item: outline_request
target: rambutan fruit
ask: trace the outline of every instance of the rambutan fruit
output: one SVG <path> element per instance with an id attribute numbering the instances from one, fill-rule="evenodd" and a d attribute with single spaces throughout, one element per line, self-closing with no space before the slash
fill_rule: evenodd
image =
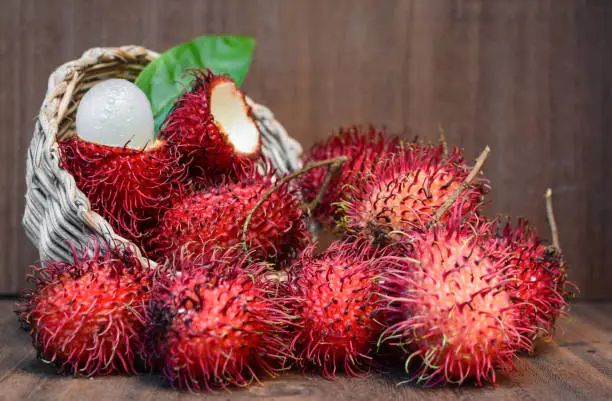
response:
<path id="1" fill-rule="evenodd" d="M 546 246 L 538 236 L 536 230 L 528 225 L 527 221 L 519 218 L 515 227 L 511 221 L 507 221 L 498 234 L 501 240 L 496 239 L 497 247 L 510 255 L 508 263 L 511 279 L 508 284 L 508 290 L 512 300 L 520 305 L 522 325 L 533 328 L 537 331 L 532 339 L 549 337 L 553 335 L 556 322 L 560 315 L 565 315 L 568 307 L 566 300 L 569 296 L 571 287 L 576 287 L 567 280 L 566 262 L 560 250 L 550 246 Z"/>
<path id="2" fill-rule="evenodd" d="M 76 185 L 89 198 L 93 210 L 104 216 L 118 234 L 136 242 L 156 223 L 159 215 L 171 205 L 171 194 L 181 186 L 185 176 L 184 167 L 179 164 L 179 158 L 165 142 L 159 140 L 148 146 L 141 149 L 133 149 L 127 145 L 118 147 L 104 145 L 83 140 L 76 136 L 58 142 L 61 154 L 61 166 L 74 177 Z"/>
<path id="3" fill-rule="evenodd" d="M 464 161 L 460 151 L 456 148 L 449 154 L 445 156 L 444 145 L 415 145 L 410 149 L 393 155 L 387 160 L 377 165 L 371 173 L 366 175 L 347 192 L 341 206 L 344 213 L 339 225 L 348 236 L 362 236 L 373 238 L 374 242 L 386 240 L 391 233 L 416 231 L 423 230 L 434 214 L 457 190 L 470 173 L 470 168 Z M 457 203 L 461 205 L 463 215 L 475 214 L 487 189 L 486 181 L 481 178 L 475 178 L 462 193 Z M 448 212 L 439 221 L 443 223 L 448 220 Z"/>
<path id="4" fill-rule="evenodd" d="M 289 354 L 287 342 L 285 338 L 289 317 L 275 298 L 277 289 L 275 281 L 268 279 L 266 267 L 262 264 L 250 264 L 245 256 L 237 257 L 237 253 L 217 250 L 212 252 L 206 252 L 192 258 L 181 255 L 173 261 L 173 268 L 181 273 L 159 277 L 147 314 L 148 320 L 151 364 L 160 367 L 167 381 L 173 386 L 197 391 L 237 386 L 246 386 L 253 381 L 258 381 L 261 374 L 273 375 L 284 366 Z"/>
<path id="5" fill-rule="evenodd" d="M 462 384 L 468 378 L 481 385 L 485 382 L 495 382 L 498 370 L 507 375 L 516 369 L 515 360 L 516 353 L 532 346 L 529 339 L 530 327 L 524 327 L 524 321 L 521 317 L 523 306 L 514 303 L 506 288 L 512 277 L 505 267 L 509 258 L 488 240 L 490 229 L 487 224 L 461 225 L 451 222 L 446 225 L 435 226 L 429 230 L 414 237 L 411 245 L 412 251 L 404 257 L 397 258 L 396 268 L 386 270 L 381 286 L 385 295 L 379 311 L 388 326 L 381 337 L 381 341 L 404 351 L 407 356 L 405 363 L 407 371 L 412 374 L 411 379 L 427 385 L 434 385 L 445 382 Z"/>
<path id="6" fill-rule="evenodd" d="M 325 160 L 341 156 L 347 156 L 349 160 L 340 167 L 340 171 L 332 179 L 321 201 L 316 209 L 312 211 L 313 217 L 329 224 L 329 219 L 336 217 L 337 208 L 336 203 L 341 201 L 343 193 L 354 184 L 361 175 L 366 174 L 378 163 L 387 158 L 391 154 L 399 151 L 405 146 L 399 137 L 388 135 L 385 131 L 370 127 L 367 131 L 355 126 L 348 128 L 342 128 L 336 133 L 325 140 L 314 145 L 304 159 L 304 164 Z M 301 193 L 306 201 L 310 202 L 316 198 L 327 173 L 325 169 L 313 169 L 302 176 L 299 181 Z"/>
<path id="7" fill-rule="evenodd" d="M 261 141 L 259 128 L 252 117 L 252 109 L 247 103 L 244 93 L 239 90 L 231 78 L 221 75 L 216 75 L 209 70 L 193 70 L 194 79 L 191 88 L 179 97 L 163 124 L 159 136 L 176 148 L 182 156 L 182 163 L 187 165 L 191 177 L 216 177 L 219 173 L 232 174 L 237 166 L 250 165 L 261 156 Z"/>
<path id="8" fill-rule="evenodd" d="M 40 359 L 55 366 L 62 372 L 90 376 L 117 373 L 137 373 L 137 362 L 142 361 L 145 342 L 145 324 L 144 315 L 151 283 L 151 271 L 142 267 L 134 255 L 127 250 L 110 249 L 107 245 L 101 246 L 96 242 L 92 242 L 92 247 L 80 252 L 74 249 L 74 263 L 54 261 L 43 263 L 30 278 L 34 280 L 35 288 L 24 290 L 18 313 L 20 320 L 26 323 Z"/>
<path id="9" fill-rule="evenodd" d="M 378 277 L 383 270 L 384 258 L 380 250 L 378 257 L 372 257 L 376 252 L 367 242 L 334 242 L 324 253 L 313 257 L 313 246 L 305 249 L 294 266 L 288 271 L 287 298 L 288 309 L 296 316 L 294 323 L 294 338 L 291 346 L 301 367 L 314 368 L 329 378 L 334 377 L 337 371 L 341 370 L 350 375 L 359 375 L 368 371 L 378 337 L 384 328 L 376 319 L 374 313 L 378 299 Z"/>
<path id="10" fill-rule="evenodd" d="M 155 230 L 149 248 L 155 256 L 161 259 L 170 255 L 180 249 L 196 255 L 209 247 L 217 247 L 229 249 L 241 243 L 244 224 L 250 212 L 267 192 L 274 187 L 274 175 L 259 176 L 254 170 L 248 177 L 237 182 L 226 182 L 208 190 L 190 194 L 176 202 L 166 213 Z M 279 261 L 304 248 L 309 243 L 309 237 L 304 220 L 304 215 L 299 198 L 285 185 L 272 192 L 269 196 L 253 214 L 248 229 L 246 242 L 253 257 L 260 261 Z"/>

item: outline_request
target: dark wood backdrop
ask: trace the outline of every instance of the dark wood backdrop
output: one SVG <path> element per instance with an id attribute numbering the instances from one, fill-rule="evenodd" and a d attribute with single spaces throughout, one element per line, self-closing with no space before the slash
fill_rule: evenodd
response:
<path id="1" fill-rule="evenodd" d="M 20 224 L 23 208 L 25 154 L 49 73 L 61 63 L 76 58 L 88 47 L 139 44 L 159 51 L 205 33 L 238 33 L 256 36 L 258 43 L 256 57 L 244 88 L 254 99 L 270 107 L 289 132 L 307 147 L 340 126 L 354 123 L 386 125 L 390 130 L 434 139 L 441 124 L 450 142 L 464 147 L 468 157 L 472 158 L 487 144 L 493 148 L 485 170 L 493 185 L 490 212 L 525 215 L 548 236 L 543 195 L 549 185 L 553 189 L 562 245 L 571 264 L 570 277 L 581 287 L 584 298 L 603 298 L 612 295 L 612 183 L 611 96 L 612 84 L 612 1 L 548 0 L 222 0 L 210 1 L 94 0 L 1 0 L 0 19 L 0 293 L 13 293 L 23 286 L 26 268 L 38 255 L 26 239 Z"/>

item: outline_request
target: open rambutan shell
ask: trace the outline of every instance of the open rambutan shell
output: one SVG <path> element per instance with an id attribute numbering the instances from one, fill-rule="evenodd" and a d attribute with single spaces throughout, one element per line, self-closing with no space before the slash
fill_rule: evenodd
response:
<path id="1" fill-rule="evenodd" d="M 178 155 L 163 141 L 159 140 L 142 149 L 133 149 L 126 146 L 122 147 L 107 146 L 85 141 L 76 136 L 58 142 L 61 155 L 61 166 L 74 177 L 76 185 L 90 200 L 92 209 L 107 219 L 115 231 L 120 235 L 138 243 L 151 227 L 155 225 L 159 216 L 170 206 L 172 193 L 179 190 L 184 185 L 185 171 L 179 162 Z"/>
<path id="2" fill-rule="evenodd" d="M 182 157 L 182 162 L 187 166 L 192 177 L 204 176 L 212 178 L 220 173 L 232 174 L 237 166 L 250 165 L 261 156 L 261 141 L 259 128 L 252 117 L 252 111 L 246 100 L 244 93 L 239 90 L 233 80 L 226 76 L 216 75 L 209 70 L 193 70 L 194 80 L 191 88 L 180 97 L 167 117 L 160 132 L 160 138 L 166 139 L 170 145 L 175 147 Z"/>

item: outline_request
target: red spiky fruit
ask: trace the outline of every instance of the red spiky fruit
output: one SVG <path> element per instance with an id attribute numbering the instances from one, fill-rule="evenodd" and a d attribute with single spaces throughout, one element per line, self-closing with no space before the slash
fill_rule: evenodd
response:
<path id="1" fill-rule="evenodd" d="M 235 171 L 236 166 L 248 166 L 261 156 L 261 141 L 259 128 L 252 117 L 252 109 L 247 103 L 244 93 L 239 90 L 233 80 L 226 76 L 216 75 L 209 70 L 193 70 L 194 80 L 190 90 L 181 95 L 165 120 L 159 136 L 167 140 L 169 144 L 177 148 L 182 157 L 182 162 L 187 165 L 191 176 L 196 177 L 206 176 L 212 178 L 221 173 L 230 174 Z"/>
<path id="2" fill-rule="evenodd" d="M 138 243 L 146 231 L 156 223 L 160 214 L 170 206 L 172 192 L 178 190 L 185 175 L 184 167 L 179 164 L 178 156 L 167 145 L 164 141 L 157 141 L 150 146 L 140 149 L 132 149 L 127 146 L 119 147 L 103 145 L 83 140 L 75 136 L 58 143 L 61 155 L 61 166 L 74 177 L 76 185 L 89 199 L 94 210 L 107 220 L 118 234 Z"/>
<path id="3" fill-rule="evenodd" d="M 151 273 L 147 268 L 143 268 L 132 252 L 112 250 L 106 245 L 102 246 L 93 241 L 90 255 L 87 249 L 80 253 L 74 249 L 74 263 L 55 261 L 44 263 L 31 277 L 35 283 L 35 288 L 24 290 L 20 308 L 20 319 L 27 323 L 39 358 L 56 366 L 60 371 L 89 376 L 117 373 L 136 373 L 136 366 L 143 356 L 145 340 L 144 312 L 151 284 Z"/>
<path id="4" fill-rule="evenodd" d="M 373 250 L 368 243 L 334 242 L 323 254 L 313 257 L 313 247 L 306 248 L 288 274 L 287 297 L 289 308 L 295 316 L 295 336 L 292 342 L 292 347 L 301 367 L 314 367 L 326 377 L 333 377 L 339 369 L 349 374 L 356 375 L 367 372 L 378 337 L 383 327 L 377 320 L 373 313 L 378 299 L 378 276 L 383 269 L 384 259 L 381 251 L 381 257 L 372 258 Z"/>
<path id="5" fill-rule="evenodd" d="M 325 222 L 336 216 L 337 209 L 336 203 L 341 201 L 343 193 L 356 182 L 361 175 L 371 170 L 374 165 L 387 158 L 391 154 L 399 151 L 405 146 L 399 137 L 387 135 L 385 131 L 371 127 L 367 130 L 355 126 L 347 128 L 342 128 L 336 133 L 325 140 L 314 145 L 304 159 L 305 164 L 347 155 L 348 161 L 341 166 L 339 174 L 333 177 L 321 201 L 316 209 L 311 212 L 318 219 Z M 306 201 L 310 202 L 315 199 L 323 183 L 327 173 L 327 169 L 313 169 L 303 175 L 300 179 L 301 192 Z"/>
<path id="6" fill-rule="evenodd" d="M 429 385 L 435 385 L 443 382 L 462 383 L 469 378 L 481 385 L 485 382 L 495 382 L 498 371 L 509 375 L 515 368 L 514 360 L 516 353 L 530 347 L 529 331 L 521 317 L 522 308 L 513 302 L 506 288 L 511 277 L 505 267 L 508 257 L 488 240 L 490 232 L 487 224 L 465 225 L 451 223 L 447 226 L 437 226 L 413 238 L 412 249 L 404 258 L 399 258 L 396 268 L 387 270 L 382 286 L 386 295 L 380 311 L 388 325 L 380 340 L 406 352 L 406 369 L 416 368 L 411 379 Z M 417 361 L 421 361 L 420 366 L 413 366 Z"/>
<path id="7" fill-rule="evenodd" d="M 566 262 L 560 250 L 545 245 L 538 236 L 534 228 L 529 227 L 528 222 L 523 219 L 519 219 L 515 227 L 510 220 L 506 222 L 500 235 L 502 241 L 497 241 L 497 246 L 511 255 L 508 263 L 511 279 L 508 290 L 512 299 L 520 305 L 522 325 L 536 329 L 533 341 L 537 338 L 552 337 L 556 322 L 560 315 L 566 315 L 569 306 L 566 301 L 570 294 L 570 288 L 575 286 L 567 280 Z"/>
<path id="8" fill-rule="evenodd" d="M 197 254 L 209 247 L 231 248 L 241 243 L 244 223 L 249 213 L 268 191 L 274 187 L 273 175 L 260 176 L 253 171 L 246 179 L 235 182 L 226 182 L 208 190 L 191 194 L 179 200 L 166 213 L 155 231 L 149 248 L 159 258 L 166 257 L 180 249 Z M 279 261 L 304 248 L 308 244 L 309 239 L 299 198 L 286 186 L 282 186 L 271 194 L 255 211 L 249 224 L 246 241 L 249 249 L 257 260 Z"/>
<path id="9" fill-rule="evenodd" d="M 237 257 L 236 253 L 215 251 L 201 254 L 194 258 L 179 257 L 174 262 L 174 270 L 180 270 L 180 275 L 173 274 L 160 276 L 148 310 L 149 330 L 152 365 L 160 366 L 165 377 L 171 385 L 196 391 L 236 386 L 245 386 L 263 374 L 274 375 L 277 370 L 283 366 L 288 355 L 288 348 L 285 336 L 289 317 L 276 300 L 277 282 L 269 279 L 264 264 L 249 264 L 245 257 Z"/>
<path id="10" fill-rule="evenodd" d="M 365 176 L 346 194 L 342 207 L 344 215 L 339 225 L 347 234 L 373 238 L 377 241 L 387 239 L 390 233 L 422 230 L 434 214 L 459 187 L 469 174 L 470 168 L 464 161 L 460 151 L 455 148 L 450 154 L 445 155 L 444 146 L 415 145 L 410 149 L 396 154 L 376 167 L 369 175 Z M 462 193 L 458 203 L 462 205 L 462 215 L 475 214 L 487 188 L 486 181 L 477 177 Z M 449 214 L 445 213 L 440 221 L 447 222 Z"/>

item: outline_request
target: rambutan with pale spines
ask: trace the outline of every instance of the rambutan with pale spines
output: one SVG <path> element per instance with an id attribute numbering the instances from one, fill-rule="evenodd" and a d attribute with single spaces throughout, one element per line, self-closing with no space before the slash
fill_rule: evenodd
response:
<path id="1" fill-rule="evenodd" d="M 376 346 L 376 341 L 383 328 L 382 324 L 378 322 L 374 313 L 379 296 L 378 291 L 378 277 L 385 267 L 385 251 L 372 248 L 368 242 L 335 242 L 324 252 L 317 256 L 313 255 L 314 246 L 307 247 L 300 255 L 298 260 L 288 271 L 285 302 L 296 318 L 293 323 L 295 335 L 291 345 L 296 355 L 298 364 L 304 368 L 313 368 L 329 379 L 334 377 L 339 370 L 351 375 L 361 375 L 368 372 Z"/>
<path id="2" fill-rule="evenodd" d="M 392 153 L 401 151 L 404 147 L 409 145 L 404 143 L 401 138 L 387 134 L 385 130 L 379 129 L 371 126 L 367 129 L 356 126 L 342 128 L 336 133 L 325 140 L 314 145 L 304 158 L 304 164 L 316 162 L 346 155 L 349 159 L 340 167 L 340 171 L 332 179 L 321 202 L 316 209 L 312 211 L 312 216 L 327 223 L 336 216 L 336 203 L 340 201 L 345 187 L 350 186 L 363 174 L 368 171 L 376 164 L 385 159 Z M 302 176 L 299 180 L 300 188 L 302 195 L 306 201 L 310 202 L 317 197 L 319 190 L 323 184 L 326 174 L 325 169 L 314 169 Z"/>
<path id="3" fill-rule="evenodd" d="M 208 189 L 183 196 L 167 211 L 155 229 L 148 247 L 149 253 L 160 260 L 185 247 L 187 251 L 197 255 L 209 246 L 231 249 L 242 242 L 243 227 L 248 216 L 263 196 L 275 186 L 276 178 L 274 170 L 264 176 L 255 170 L 254 166 L 244 171 L 244 178 L 236 182 L 227 180 Z M 247 232 L 246 245 L 252 256 L 258 261 L 280 262 L 297 253 L 311 242 L 305 223 L 305 216 L 300 199 L 292 188 L 284 185 L 270 193 L 268 198 L 253 212 Z"/>
<path id="4" fill-rule="evenodd" d="M 460 224 L 450 221 L 444 225 L 438 225 L 416 236 L 411 245 L 412 253 L 397 258 L 396 268 L 386 270 L 381 286 L 384 294 L 379 312 L 388 324 L 380 340 L 406 353 L 405 365 L 411 380 L 427 385 L 436 385 L 442 383 L 462 383 L 471 378 L 480 386 L 485 382 L 495 382 L 498 372 L 509 376 L 515 369 L 516 353 L 532 347 L 531 337 L 535 329 L 525 324 L 522 314 L 525 304 L 514 302 L 507 290 L 513 279 L 508 263 L 511 256 L 508 249 L 499 247 L 490 241 L 490 223 Z M 462 212 L 455 210 L 453 220 Z"/>
<path id="5" fill-rule="evenodd" d="M 376 243 L 383 243 L 401 234 L 425 230 L 437 211 L 459 188 L 469 175 L 471 169 L 465 162 L 459 148 L 454 148 L 447 155 L 445 145 L 428 145 L 414 144 L 410 149 L 390 155 L 388 159 L 376 165 L 372 171 L 365 174 L 354 185 L 347 187 L 342 201 L 338 203 L 342 216 L 338 224 L 340 231 L 349 236 L 359 236 L 371 238 Z M 480 176 L 469 183 L 455 203 L 460 204 L 462 215 L 475 216 L 488 188 L 487 181 Z M 449 213 L 441 216 L 439 223 L 447 222 Z"/>
<path id="6" fill-rule="evenodd" d="M 278 281 L 270 278 L 268 268 L 262 263 L 252 263 L 246 255 L 226 250 L 214 249 L 195 256 L 190 253 L 177 254 L 170 263 L 167 275 L 159 276 L 147 312 L 150 364 L 160 368 L 168 382 L 172 386 L 196 391 L 217 389 L 232 386 L 242 387 L 259 380 L 260 375 L 274 376 L 283 369 L 290 358 L 287 336 L 287 328 L 291 317 L 277 300 Z"/>
<path id="7" fill-rule="evenodd" d="M 73 246 L 74 262 L 54 261 L 45 262 L 39 267 L 33 267 L 34 273 L 28 277 L 34 284 L 34 288 L 24 290 L 16 312 L 21 320 L 27 324 L 39 359 L 56 366 L 60 372 L 88 376 L 105 375 L 115 373 L 137 374 L 139 363 L 144 360 L 145 338 L 145 323 L 144 314 L 154 272 L 149 268 L 145 267 L 129 248 L 112 247 L 108 244 L 92 240 L 79 251 Z"/>
<path id="8" fill-rule="evenodd" d="M 108 146 L 82 140 L 77 135 L 58 142 L 61 155 L 61 166 L 74 177 L 76 185 L 88 198 L 94 210 L 102 215 L 119 235 L 136 242 L 140 242 L 146 232 L 157 223 L 158 216 L 171 205 L 171 194 L 182 186 L 186 175 L 185 168 L 179 164 L 178 155 L 163 141 L 159 140 L 141 149 L 134 149 L 126 145 L 122 147 Z"/>
<path id="9" fill-rule="evenodd" d="M 511 219 L 506 219 L 505 223 L 496 221 L 494 229 L 497 233 L 495 240 L 498 247 L 507 249 L 510 256 L 508 262 L 510 275 L 512 279 L 509 283 L 508 290 L 511 298 L 522 306 L 521 317 L 524 321 L 524 325 L 532 327 L 536 330 L 532 339 L 542 338 L 547 339 L 552 338 L 557 320 L 561 316 L 565 316 L 569 307 L 567 301 L 576 286 L 567 280 L 566 262 L 561 250 L 545 244 L 539 237 L 535 229 L 529 226 L 527 220 L 519 218 L 514 226 Z"/>
<path id="10" fill-rule="evenodd" d="M 239 90 L 233 80 L 227 76 L 214 74 L 211 70 L 190 69 L 191 74 L 194 78 L 190 87 L 181 95 L 164 121 L 159 137 L 164 139 L 181 154 L 181 162 L 188 166 L 190 176 L 195 177 L 205 176 L 212 179 L 222 174 L 234 174 L 237 166 L 250 165 L 261 157 L 261 137 L 259 129 L 252 116 L 252 108 L 248 105 L 244 93 Z"/>

